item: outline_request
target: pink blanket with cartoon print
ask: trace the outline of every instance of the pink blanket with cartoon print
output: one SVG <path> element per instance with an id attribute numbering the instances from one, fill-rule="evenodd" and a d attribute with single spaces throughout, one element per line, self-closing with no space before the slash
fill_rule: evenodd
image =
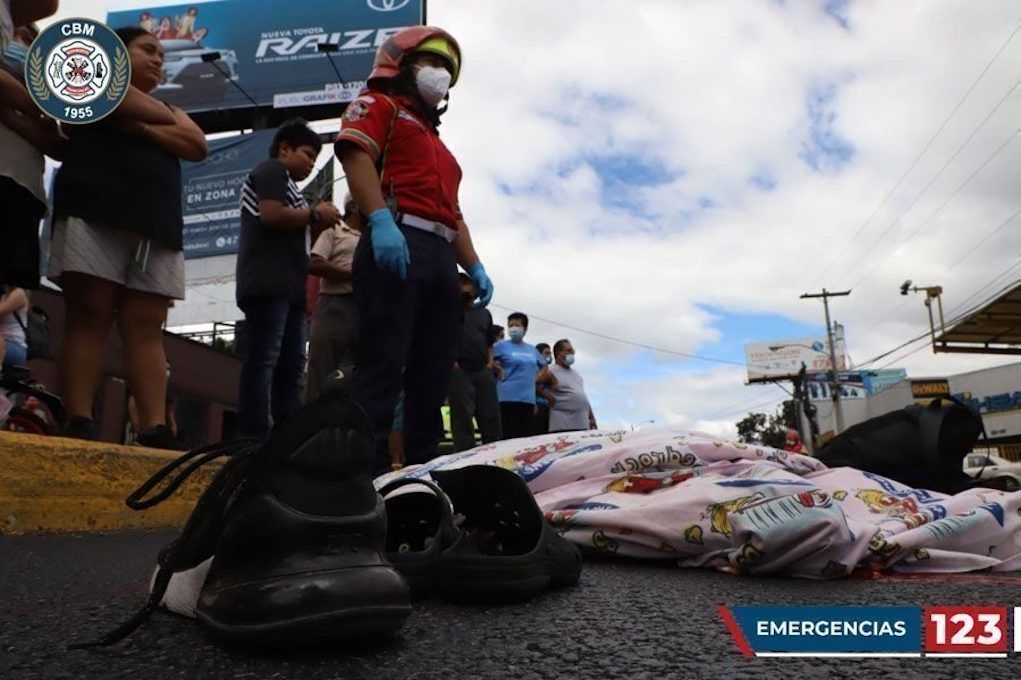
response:
<path id="1" fill-rule="evenodd" d="M 778 573 L 810 578 L 833 578 L 847 575 L 856 568 L 923 572 L 1006 571 L 1021 570 L 1021 493 L 974 489 L 952 496 L 907 487 L 882 477 L 850 468 L 830 469 L 814 458 L 764 447 L 726 442 L 699 433 L 661 429 L 632 432 L 598 431 L 547 435 L 486 445 L 377 478 L 377 487 L 396 477 L 428 475 L 429 470 L 493 464 L 514 470 L 527 481 L 546 517 L 563 535 L 577 544 L 605 552 L 642 558 L 674 558 L 683 567 L 704 567 L 749 574 Z"/>

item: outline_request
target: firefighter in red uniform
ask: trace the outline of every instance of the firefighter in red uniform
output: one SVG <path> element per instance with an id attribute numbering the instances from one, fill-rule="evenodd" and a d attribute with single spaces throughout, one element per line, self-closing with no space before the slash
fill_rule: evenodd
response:
<path id="1" fill-rule="evenodd" d="M 451 35 L 435 27 L 413 27 L 394 34 L 379 48 L 365 93 L 348 106 L 334 150 L 345 170 L 349 187 L 367 223 L 353 259 L 353 282 L 360 323 L 360 351 L 352 378 L 352 396 L 365 408 L 374 426 L 377 448 L 375 472 L 380 473 L 391 467 L 386 443 L 400 390 L 405 390 L 404 430 L 406 463 L 422 463 L 434 456 L 439 435 L 437 414 L 446 395 L 462 324 L 458 264 L 468 272 L 479 291 L 480 305 L 488 304 L 494 288 L 476 253 L 457 201 L 462 169 L 438 136 L 437 128 L 448 88 L 457 82 L 461 63 L 460 47 Z"/>

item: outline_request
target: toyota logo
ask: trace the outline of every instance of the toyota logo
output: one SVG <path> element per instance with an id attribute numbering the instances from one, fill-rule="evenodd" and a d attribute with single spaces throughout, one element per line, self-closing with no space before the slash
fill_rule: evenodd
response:
<path id="1" fill-rule="evenodd" d="M 369 7 L 377 11 L 388 12 L 398 10 L 409 4 L 410 0 L 366 0 Z"/>

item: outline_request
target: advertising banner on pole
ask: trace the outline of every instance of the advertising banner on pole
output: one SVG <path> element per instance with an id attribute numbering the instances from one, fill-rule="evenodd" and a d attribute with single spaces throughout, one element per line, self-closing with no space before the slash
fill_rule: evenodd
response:
<path id="1" fill-rule="evenodd" d="M 184 250 L 187 259 L 236 253 L 240 228 L 240 192 L 250 170 L 267 158 L 275 130 L 266 130 L 209 142 L 210 153 L 204 161 L 196 163 L 182 162 L 182 202 Z"/>
<path id="2" fill-rule="evenodd" d="M 886 388 L 907 378 L 906 369 L 876 369 L 874 370 L 842 371 L 837 373 L 836 377 L 840 388 L 841 397 L 845 399 L 862 399 L 873 396 Z M 811 399 L 830 399 L 830 374 L 825 372 L 807 374 L 807 385 Z"/>
<path id="3" fill-rule="evenodd" d="M 254 106 L 248 96 L 259 106 L 287 107 L 351 101 L 364 85 L 377 49 L 388 37 L 402 28 L 424 23 L 425 0 L 305 0 L 285 4 L 276 0 L 218 0 L 211 2 L 153 7 L 140 3 L 138 8 L 108 13 L 106 24 L 112 27 L 139 26 L 159 37 L 164 50 L 164 80 L 153 93 L 157 98 L 193 112 Z M 317 51 L 320 44 L 336 45 L 336 51 L 328 53 Z"/>
<path id="4" fill-rule="evenodd" d="M 827 337 L 798 338 L 759 343 L 747 343 L 745 346 L 748 382 L 757 382 L 788 379 L 797 376 L 803 364 L 808 372 L 826 371 L 831 369 L 831 363 Z M 841 336 L 835 338 L 835 349 L 838 371 L 846 370 L 846 346 Z"/>

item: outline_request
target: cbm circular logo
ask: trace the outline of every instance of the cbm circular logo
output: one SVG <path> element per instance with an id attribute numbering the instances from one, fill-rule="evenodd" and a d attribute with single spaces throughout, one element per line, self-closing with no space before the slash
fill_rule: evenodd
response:
<path id="1" fill-rule="evenodd" d="M 26 84 L 35 103 L 47 114 L 63 123 L 82 124 L 98 121 L 113 112 L 125 97 L 131 76 L 130 60 L 125 45 L 113 31 L 103 23 L 83 18 L 72 18 L 55 23 L 42 32 L 31 46 L 25 68 Z"/>

